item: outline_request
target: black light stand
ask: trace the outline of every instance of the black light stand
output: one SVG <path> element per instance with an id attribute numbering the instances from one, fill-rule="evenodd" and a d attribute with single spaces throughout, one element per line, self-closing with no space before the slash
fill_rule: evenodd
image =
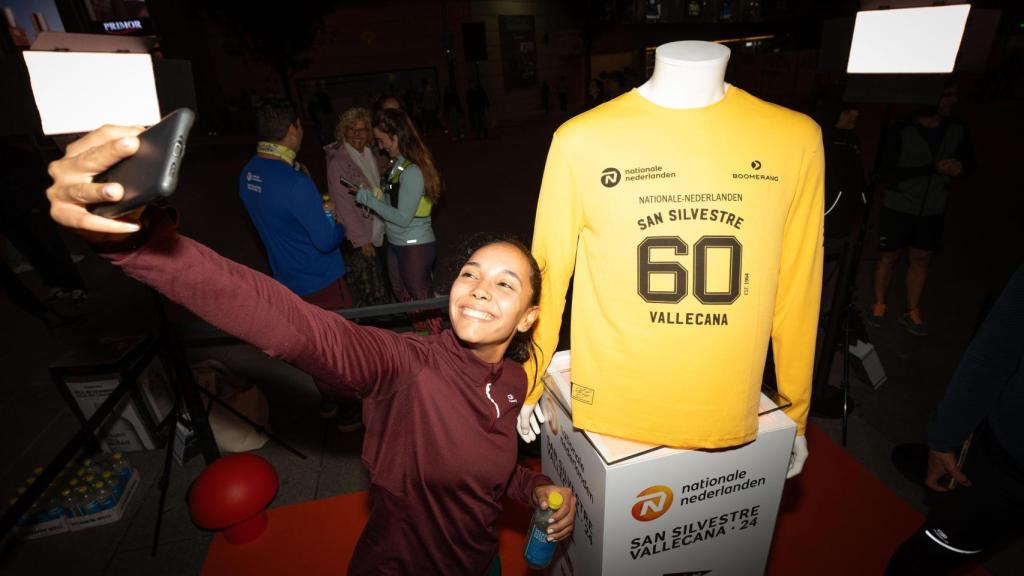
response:
<path id="1" fill-rule="evenodd" d="M 839 256 L 839 272 L 830 314 L 825 325 L 821 351 L 814 373 L 813 380 L 815 388 L 828 385 L 828 380 L 834 361 L 834 352 L 840 333 L 843 337 L 841 390 L 843 394 L 842 411 L 842 447 L 847 445 L 848 429 L 850 377 L 851 358 L 850 341 L 853 319 L 859 319 L 855 296 L 857 275 L 867 232 L 871 208 L 874 204 L 882 159 L 889 136 L 892 105 L 886 104 L 882 119 L 879 143 L 873 164 L 872 178 L 866 183 L 865 190 L 864 206 L 860 216 L 856 221 L 855 232 L 846 239 Z"/>
<path id="2" fill-rule="evenodd" d="M 847 239 L 839 255 L 839 272 L 831 311 L 826 325 L 822 348 L 822 353 L 815 379 L 821 386 L 827 386 L 827 380 L 833 364 L 835 347 L 840 334 L 842 334 L 842 377 L 841 381 L 842 399 L 842 445 L 846 447 L 848 430 L 850 375 L 851 354 L 850 347 L 851 319 L 856 317 L 858 311 L 854 302 L 856 275 L 863 245 L 863 230 L 858 236 Z"/>
<path id="3" fill-rule="evenodd" d="M 159 505 L 157 512 L 151 549 L 151 555 L 155 556 L 157 551 L 172 467 L 172 460 L 177 424 L 183 409 L 187 410 L 192 426 L 196 433 L 201 453 L 207 465 L 221 457 L 206 414 L 196 392 L 197 387 L 188 361 L 176 336 L 175 331 L 167 319 L 162 296 L 154 290 L 150 289 L 158 316 L 160 337 L 164 344 L 171 368 L 175 376 L 171 380 L 175 385 L 175 400 L 171 415 L 163 423 L 170 427 L 163 466 L 158 484 L 160 490 Z"/>
<path id="4" fill-rule="evenodd" d="M 164 424 L 171 426 L 159 483 L 160 497 L 150 555 L 156 556 L 167 494 L 169 487 L 176 426 L 184 408 L 198 438 L 200 448 L 207 465 L 221 456 L 209 424 L 207 412 L 196 391 L 203 393 L 209 399 L 290 452 L 303 459 L 308 459 L 304 454 L 226 403 L 215 395 L 196 384 L 191 368 L 176 330 L 167 318 L 162 295 L 152 290 L 160 324 L 160 334 L 177 377 L 172 380 L 178 383 L 174 407 L 171 417 L 167 418 Z"/>

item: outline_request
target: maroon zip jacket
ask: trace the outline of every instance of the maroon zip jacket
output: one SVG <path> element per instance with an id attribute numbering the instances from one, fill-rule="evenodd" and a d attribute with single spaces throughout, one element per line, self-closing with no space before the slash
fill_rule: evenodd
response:
<path id="1" fill-rule="evenodd" d="M 362 459 L 371 476 L 372 511 L 349 566 L 349 574 L 425 574 L 470 575 L 483 574 L 498 551 L 497 524 L 503 495 L 531 506 L 534 487 L 553 483 L 547 477 L 517 465 L 515 422 L 527 389 L 524 369 L 510 359 L 496 364 L 485 363 L 461 345 L 451 331 L 425 338 L 358 325 L 303 301 L 275 280 L 224 258 L 199 243 L 178 235 L 170 225 L 156 226 L 147 244 L 134 252 L 106 255 L 127 274 L 153 287 L 226 332 L 292 364 L 319 380 L 354 387 L 364 400 L 365 435 Z"/>

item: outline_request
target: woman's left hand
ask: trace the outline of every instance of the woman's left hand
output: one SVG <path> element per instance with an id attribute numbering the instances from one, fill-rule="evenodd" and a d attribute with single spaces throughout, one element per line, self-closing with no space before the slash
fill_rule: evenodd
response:
<path id="1" fill-rule="evenodd" d="M 573 531 L 576 508 L 576 498 L 569 488 L 555 485 L 546 485 L 535 488 L 533 496 L 535 505 L 547 510 L 548 494 L 552 492 L 560 492 L 563 498 L 563 505 L 552 515 L 548 530 L 549 541 L 560 541 L 571 535 Z"/>

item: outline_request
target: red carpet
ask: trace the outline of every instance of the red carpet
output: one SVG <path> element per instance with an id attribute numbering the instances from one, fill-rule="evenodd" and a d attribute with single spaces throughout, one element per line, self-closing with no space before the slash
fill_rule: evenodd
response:
<path id="1" fill-rule="evenodd" d="M 812 454 L 801 476 L 787 482 L 766 574 L 782 576 L 823 575 L 882 575 L 889 555 L 902 540 L 916 529 L 922 518 L 814 426 L 808 428 L 808 443 Z M 269 530 L 254 542 L 239 546 L 229 545 L 219 533 L 212 542 L 202 572 L 203 576 L 301 574 L 308 576 L 344 574 L 355 543 L 365 523 L 369 507 L 366 492 L 271 509 Z M 514 576 L 530 575 L 522 560 L 521 553 L 525 529 L 529 522 L 529 510 L 508 501 L 499 526 L 503 574 Z M 970 576 L 987 575 L 987 571 L 979 567 L 961 573 Z"/>

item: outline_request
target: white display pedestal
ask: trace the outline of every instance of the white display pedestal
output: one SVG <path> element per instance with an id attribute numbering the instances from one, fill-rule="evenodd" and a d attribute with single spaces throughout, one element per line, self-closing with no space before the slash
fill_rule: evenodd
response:
<path id="1" fill-rule="evenodd" d="M 754 442 L 735 449 L 708 451 L 679 450 L 638 443 L 572 428 L 569 387 L 569 353 L 556 353 L 545 379 L 546 391 L 540 403 L 548 420 L 542 432 L 542 468 L 558 484 L 571 487 L 578 500 L 573 538 L 563 541 L 547 574 L 588 576 L 711 575 L 721 576 L 762 574 L 768 555 L 796 429 L 795 423 L 762 394 L 758 437 Z"/>

